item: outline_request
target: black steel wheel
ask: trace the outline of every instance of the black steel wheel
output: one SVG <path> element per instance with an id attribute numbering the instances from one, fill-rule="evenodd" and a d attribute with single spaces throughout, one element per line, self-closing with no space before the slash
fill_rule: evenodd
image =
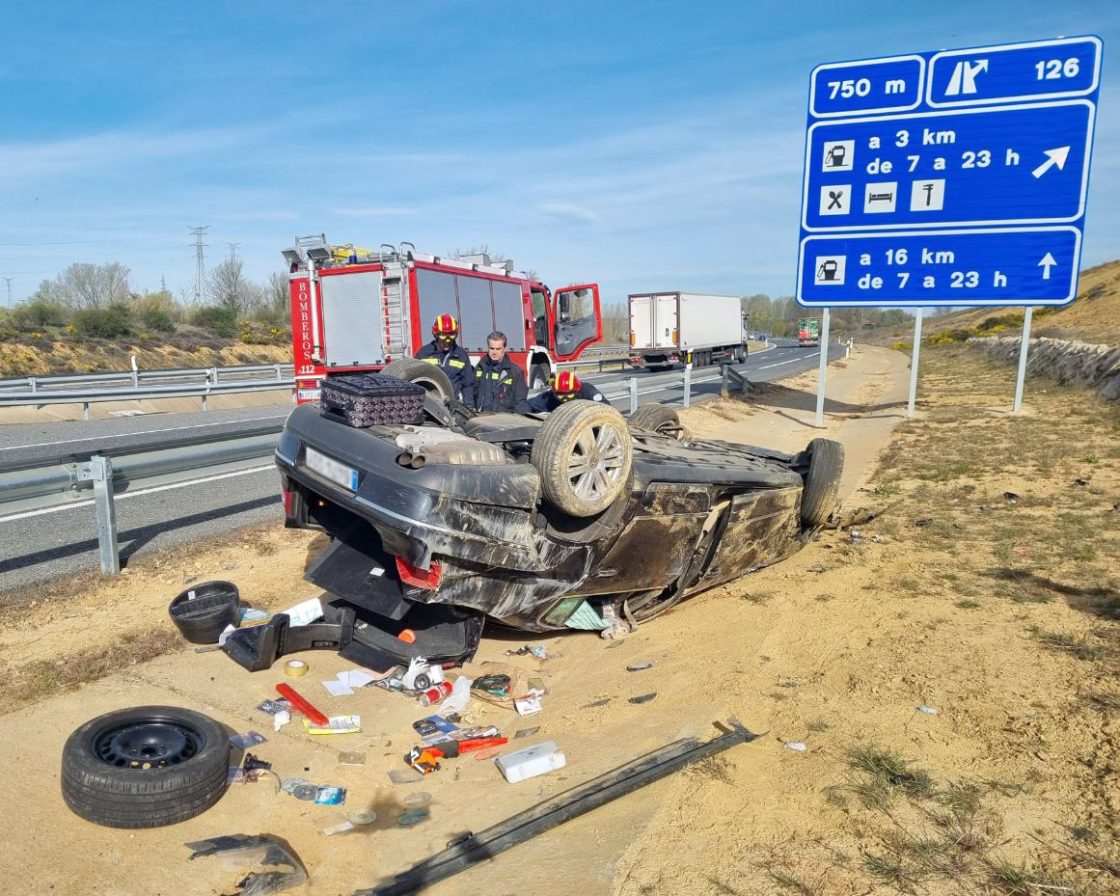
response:
<path id="1" fill-rule="evenodd" d="M 199 814 L 219 800 L 227 785 L 230 747 L 226 733 L 218 723 L 203 714 L 177 707 L 145 706 L 107 713 L 84 724 L 70 735 L 63 749 L 61 787 L 65 803 L 82 818 L 101 825 L 122 828 L 145 828 L 177 823 Z"/>

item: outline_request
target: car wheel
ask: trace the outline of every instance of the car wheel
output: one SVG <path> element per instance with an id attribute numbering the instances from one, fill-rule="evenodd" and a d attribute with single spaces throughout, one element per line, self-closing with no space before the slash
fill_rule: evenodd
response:
<path id="1" fill-rule="evenodd" d="M 546 364 L 540 363 L 532 366 L 529 379 L 529 388 L 535 390 L 540 390 L 548 387 L 551 375 L 551 368 Z"/>
<path id="2" fill-rule="evenodd" d="M 226 790 L 230 748 L 226 732 L 215 720 L 191 710 L 162 706 L 145 706 L 107 713 L 82 725 L 69 736 L 62 753 L 61 788 L 66 805 L 82 818 L 97 824 L 120 828 L 150 828 L 176 823 L 196 816 L 214 804 Z"/>
<path id="3" fill-rule="evenodd" d="M 439 366 L 411 358 L 403 358 L 391 362 L 381 372 L 421 386 L 429 393 L 444 401 L 455 397 L 455 391 L 447 374 Z"/>
<path id="4" fill-rule="evenodd" d="M 580 517 L 591 516 L 606 510 L 622 492 L 628 480 L 632 462 L 632 447 L 630 433 L 625 420 L 615 408 L 600 402 L 574 400 L 553 411 L 543 424 L 533 445 L 531 459 L 540 476 L 544 498 L 563 512 Z"/>
<path id="5" fill-rule="evenodd" d="M 684 443 L 690 438 L 690 434 L 680 421 L 678 412 L 672 407 L 655 403 L 648 403 L 639 407 L 629 418 L 628 423 L 632 429 L 638 429 L 660 433 Z"/>
<path id="6" fill-rule="evenodd" d="M 844 464 L 844 448 L 839 442 L 826 439 L 813 439 L 809 444 L 806 452 L 808 457 L 808 471 L 805 477 L 801 508 L 801 518 L 804 526 L 810 528 L 822 526 L 837 507 L 839 499 L 839 486 Z"/>

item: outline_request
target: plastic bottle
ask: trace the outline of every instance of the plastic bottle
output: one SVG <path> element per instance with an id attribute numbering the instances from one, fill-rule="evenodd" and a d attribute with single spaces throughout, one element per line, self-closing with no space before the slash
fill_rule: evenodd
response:
<path id="1" fill-rule="evenodd" d="M 550 741 L 507 754 L 499 758 L 496 763 L 508 783 L 516 783 L 566 766 L 566 755 L 559 750 L 555 742 Z"/>

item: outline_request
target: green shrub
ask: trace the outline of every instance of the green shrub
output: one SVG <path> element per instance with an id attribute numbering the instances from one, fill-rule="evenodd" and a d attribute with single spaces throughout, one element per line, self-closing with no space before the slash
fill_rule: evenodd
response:
<path id="1" fill-rule="evenodd" d="M 16 306 L 11 312 L 11 320 L 13 324 L 21 329 L 33 329 L 48 326 L 64 326 L 67 321 L 67 309 L 60 304 L 43 299 L 33 299 Z"/>
<path id="2" fill-rule="evenodd" d="M 130 309 L 125 304 L 115 303 L 105 308 L 92 308 L 79 311 L 75 314 L 74 325 L 79 335 L 92 338 L 111 338 L 128 335 L 132 332 Z"/>
<path id="3" fill-rule="evenodd" d="M 147 329 L 165 333 L 174 331 L 175 325 L 169 313 L 162 308 L 154 307 L 149 307 L 143 309 L 140 313 L 140 321 Z"/>
<path id="4" fill-rule="evenodd" d="M 223 306 L 208 305 L 197 308 L 191 313 L 190 324 L 206 329 L 223 338 L 234 338 L 237 334 L 237 314 L 234 309 Z"/>

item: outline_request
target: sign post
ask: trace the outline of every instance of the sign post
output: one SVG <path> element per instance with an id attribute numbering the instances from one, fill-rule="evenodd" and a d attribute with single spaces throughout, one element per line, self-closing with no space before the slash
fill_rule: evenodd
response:
<path id="1" fill-rule="evenodd" d="M 804 307 L 1027 306 L 1028 323 L 1032 306 L 1069 304 L 1076 297 L 1103 44 L 1095 35 L 825 64 L 813 69 L 810 85 L 796 299 Z"/>

